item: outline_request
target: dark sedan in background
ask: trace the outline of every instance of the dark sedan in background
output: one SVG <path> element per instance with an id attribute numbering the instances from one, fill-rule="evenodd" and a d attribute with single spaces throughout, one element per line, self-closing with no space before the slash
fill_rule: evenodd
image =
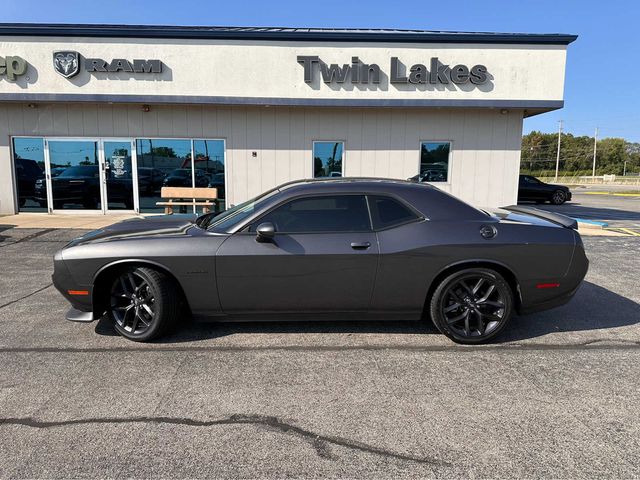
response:
<path id="1" fill-rule="evenodd" d="M 518 201 L 532 201 L 538 203 L 542 203 L 549 202 L 555 205 L 560 205 L 571 200 L 572 196 L 570 189 L 562 185 L 548 184 L 530 175 L 519 175 Z"/>
<path id="2" fill-rule="evenodd" d="M 489 340 L 503 330 L 514 312 L 525 313 L 563 305 L 574 295 L 586 273 L 588 263 L 574 219 L 528 207 L 511 207 L 492 213 L 478 210 L 428 184 L 395 180 L 340 178 L 297 181 L 281 186 L 221 214 L 206 214 L 196 219 L 177 215 L 128 220 L 90 233 L 71 242 L 54 256 L 53 284 L 73 304 L 67 319 L 87 322 L 108 315 L 121 335 L 141 342 L 158 336 L 187 316 L 227 320 L 354 319 L 431 319 L 440 331 L 458 343 L 478 343 Z"/>

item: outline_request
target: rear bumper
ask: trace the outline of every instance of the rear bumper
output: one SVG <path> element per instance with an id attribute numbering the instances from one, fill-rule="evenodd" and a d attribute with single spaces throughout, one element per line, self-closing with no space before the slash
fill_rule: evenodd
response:
<path id="1" fill-rule="evenodd" d="M 518 308 L 518 314 L 522 315 L 526 315 L 538 312 L 555 308 L 563 305 L 569 302 L 573 297 L 579 288 L 581 284 L 581 282 L 576 288 L 571 291 L 536 304 L 522 305 Z"/>
<path id="2" fill-rule="evenodd" d="M 588 270 L 589 262 L 586 256 L 578 233 L 574 231 L 574 235 L 579 243 L 576 244 L 569 268 L 565 276 L 558 280 L 554 279 L 540 279 L 531 283 L 527 288 L 522 288 L 522 302 L 518 309 L 518 314 L 526 314 L 533 313 L 557 307 L 565 304 L 571 300 L 581 285 L 585 277 Z M 559 283 L 558 288 L 541 289 L 537 288 L 535 284 L 542 283 Z"/>

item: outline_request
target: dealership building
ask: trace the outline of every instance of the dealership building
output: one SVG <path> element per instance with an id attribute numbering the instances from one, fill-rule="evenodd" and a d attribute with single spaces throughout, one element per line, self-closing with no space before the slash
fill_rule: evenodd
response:
<path id="1" fill-rule="evenodd" d="M 159 212 L 162 186 L 216 188 L 222 206 L 239 203 L 282 183 L 301 178 L 352 176 L 399 178 L 428 182 L 477 206 L 501 206 L 516 203 L 523 118 L 562 108 L 567 47 L 576 37 L 572 35 L 441 32 L 409 30 L 12 24 L 0 24 L 0 214 L 27 212 L 62 213 Z"/>

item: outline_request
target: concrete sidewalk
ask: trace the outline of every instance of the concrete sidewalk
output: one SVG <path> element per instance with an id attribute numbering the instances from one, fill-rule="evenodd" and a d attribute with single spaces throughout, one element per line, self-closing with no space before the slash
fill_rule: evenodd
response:
<path id="1" fill-rule="evenodd" d="M 7 225 L 16 228 L 54 228 L 77 229 L 86 229 L 91 230 L 101 228 L 126 219 L 141 217 L 141 216 L 133 214 L 99 215 L 65 214 L 21 213 L 17 215 L 0 216 L 0 225 Z"/>

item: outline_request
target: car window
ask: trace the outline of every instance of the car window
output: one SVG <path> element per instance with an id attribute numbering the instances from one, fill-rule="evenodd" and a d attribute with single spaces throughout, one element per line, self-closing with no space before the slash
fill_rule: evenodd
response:
<path id="1" fill-rule="evenodd" d="M 368 196 L 374 230 L 382 229 L 405 223 L 419 218 L 417 214 L 404 205 L 399 201 L 389 197 L 383 196 Z"/>
<path id="2" fill-rule="evenodd" d="M 348 232 L 367 231 L 371 230 L 368 210 L 365 195 L 331 195 L 300 198 L 290 201 L 276 208 L 264 216 L 252 226 L 252 231 L 260 224 L 266 222 L 273 223 L 277 232 L 282 233 Z"/>
<path id="3" fill-rule="evenodd" d="M 529 176 L 526 176 L 522 177 L 524 183 L 532 184 L 536 184 L 541 183 L 534 177 Z"/>

